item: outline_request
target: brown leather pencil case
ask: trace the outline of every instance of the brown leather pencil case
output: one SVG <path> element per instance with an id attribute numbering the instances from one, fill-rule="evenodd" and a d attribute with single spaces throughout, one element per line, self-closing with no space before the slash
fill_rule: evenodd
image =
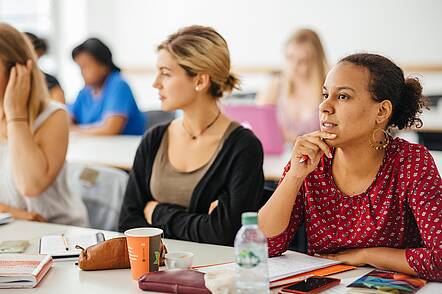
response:
<path id="1" fill-rule="evenodd" d="M 78 259 L 78 266 L 83 270 L 89 271 L 96 270 L 119 269 L 130 268 L 126 237 L 117 237 L 119 238 L 110 239 L 89 247 L 85 249 L 77 245 L 76 248 L 81 249 L 81 252 Z M 160 265 L 164 266 L 164 257 L 167 252 L 167 249 L 161 241 L 160 250 Z"/>

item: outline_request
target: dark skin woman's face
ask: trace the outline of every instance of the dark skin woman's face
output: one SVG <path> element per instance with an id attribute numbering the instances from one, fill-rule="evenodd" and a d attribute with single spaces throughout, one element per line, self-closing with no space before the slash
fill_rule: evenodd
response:
<path id="1" fill-rule="evenodd" d="M 75 61 L 79 66 L 84 80 L 86 85 L 94 87 L 100 87 L 109 73 L 110 71 L 108 66 L 100 63 L 90 54 L 86 52 L 82 52 L 76 56 Z"/>
<path id="2" fill-rule="evenodd" d="M 379 102 L 374 100 L 369 90 L 369 82 L 370 77 L 369 72 L 366 68 L 346 62 L 342 62 L 333 67 L 328 74 L 323 87 L 323 101 L 319 107 L 321 120 L 321 131 L 325 131 L 337 135 L 336 139 L 326 143 L 333 146 L 340 147 L 356 144 L 368 144 L 368 140 L 372 135 L 375 128 L 385 128 L 388 122 L 388 119 L 391 114 L 391 103 L 386 100 Z"/>

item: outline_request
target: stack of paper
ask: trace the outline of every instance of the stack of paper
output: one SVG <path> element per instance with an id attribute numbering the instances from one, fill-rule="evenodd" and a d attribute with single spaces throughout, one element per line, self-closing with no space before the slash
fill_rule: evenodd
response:
<path id="1" fill-rule="evenodd" d="M 311 256 L 293 251 L 288 251 L 283 255 L 278 257 L 270 258 L 268 268 L 269 266 L 269 277 L 270 281 L 282 279 L 291 276 L 334 265 L 341 263 L 341 262 L 333 260 L 327 259 Z"/>
<path id="2" fill-rule="evenodd" d="M 53 263 L 52 258 L 48 255 L 15 254 L 0 254 L 0 288 L 32 288 L 36 286 L 50 269 Z"/>
<path id="3" fill-rule="evenodd" d="M 305 273 L 308 273 L 315 270 L 328 267 L 339 264 L 341 262 L 312 256 L 292 251 L 287 251 L 281 256 L 269 258 L 268 262 L 269 276 L 269 281 L 272 283 L 286 278 Z M 226 264 L 207 266 L 196 268 L 200 271 L 204 273 L 221 270 L 236 270 L 236 263 L 226 263 Z M 344 271 L 352 268 L 343 267 L 337 271 Z"/>
<path id="4" fill-rule="evenodd" d="M 338 264 L 327 267 L 303 273 L 298 274 L 284 278 L 276 280 L 270 281 L 270 288 L 278 287 L 290 284 L 296 282 L 304 280 L 312 276 L 326 276 L 335 274 L 354 269 L 356 268 L 353 266 Z"/>

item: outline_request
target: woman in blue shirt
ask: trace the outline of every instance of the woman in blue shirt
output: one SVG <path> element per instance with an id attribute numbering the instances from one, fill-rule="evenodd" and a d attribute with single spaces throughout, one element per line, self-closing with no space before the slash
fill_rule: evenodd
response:
<path id="1" fill-rule="evenodd" d="M 74 103 L 69 106 L 69 110 L 72 117 L 73 123 L 71 130 L 76 132 L 97 135 L 115 135 L 119 134 L 128 135 L 139 135 L 143 134 L 146 121 L 143 113 L 139 110 L 132 92 L 128 84 L 122 77 L 119 68 L 112 62 L 112 55 L 108 47 L 102 42 L 95 38 L 90 38 L 75 48 L 72 52 L 72 57 L 79 66 L 86 86 L 80 91 Z"/>

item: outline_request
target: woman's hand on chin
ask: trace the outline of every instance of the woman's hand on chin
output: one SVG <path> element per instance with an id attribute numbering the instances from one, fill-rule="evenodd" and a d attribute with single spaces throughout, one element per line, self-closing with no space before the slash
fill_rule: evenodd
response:
<path id="1" fill-rule="evenodd" d="M 323 154 L 330 158 L 332 157 L 331 150 L 329 146 L 324 142 L 324 139 L 334 140 L 337 135 L 329 133 L 320 131 L 315 132 L 303 135 L 297 138 L 294 145 L 291 158 L 291 165 L 289 173 L 291 176 L 303 179 L 316 168 Z"/>

